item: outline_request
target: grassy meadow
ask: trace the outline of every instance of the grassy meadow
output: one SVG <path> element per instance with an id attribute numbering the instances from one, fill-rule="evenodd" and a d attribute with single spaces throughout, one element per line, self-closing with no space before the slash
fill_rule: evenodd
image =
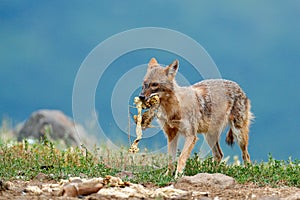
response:
<path id="1" fill-rule="evenodd" d="M 167 158 L 165 154 L 148 154 L 146 153 L 132 154 L 127 153 L 127 149 L 117 151 L 113 151 L 105 147 L 95 147 L 92 152 L 83 146 L 74 148 L 72 147 L 62 150 L 56 148 L 55 144 L 46 138 L 33 144 L 26 140 L 19 142 L 5 142 L 0 139 L 0 177 L 4 180 L 10 180 L 14 179 L 29 180 L 35 178 L 40 172 L 55 180 L 66 179 L 69 177 L 99 177 L 107 175 L 115 175 L 122 172 L 128 175 L 123 178 L 135 183 L 152 183 L 158 186 L 163 186 L 175 181 L 174 177 L 170 175 L 165 175 L 167 162 Z M 220 163 L 215 163 L 210 156 L 204 160 L 200 160 L 197 154 L 193 154 L 188 161 L 184 173 L 186 175 L 194 175 L 201 172 L 214 173 L 221 173 L 233 177 L 240 183 L 253 183 L 260 186 L 269 186 L 273 187 L 286 186 L 291 186 L 300 187 L 300 160 L 294 160 L 290 159 L 284 160 L 274 160 L 270 154 L 268 162 L 253 162 L 252 164 L 240 165 L 228 164 L 224 162 Z"/>

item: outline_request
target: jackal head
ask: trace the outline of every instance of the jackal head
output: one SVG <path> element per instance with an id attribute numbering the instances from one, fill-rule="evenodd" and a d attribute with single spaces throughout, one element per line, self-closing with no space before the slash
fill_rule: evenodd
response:
<path id="1" fill-rule="evenodd" d="M 155 58 L 152 58 L 149 63 L 148 66 L 147 72 L 144 78 L 144 80 L 142 86 L 142 90 L 139 96 L 140 100 L 146 100 L 150 97 L 154 95 L 158 95 L 159 99 L 160 98 L 172 92 L 174 87 L 174 84 L 176 84 L 175 79 L 174 79 L 178 69 L 179 64 L 177 59 L 171 64 L 165 67 L 160 66 Z"/>

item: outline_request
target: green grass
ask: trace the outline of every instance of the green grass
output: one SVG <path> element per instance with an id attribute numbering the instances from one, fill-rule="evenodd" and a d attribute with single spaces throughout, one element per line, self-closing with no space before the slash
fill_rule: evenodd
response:
<path id="1" fill-rule="evenodd" d="M 41 172 L 56 180 L 65 179 L 72 176 L 98 177 L 108 175 L 114 175 L 122 170 L 131 171 L 134 176 L 126 179 L 135 183 L 152 183 L 159 186 L 163 186 L 175 181 L 173 176 L 168 176 L 164 175 L 166 171 L 166 158 L 164 154 L 142 154 L 134 155 L 126 153 L 126 148 L 124 151 L 114 152 L 108 148 L 97 148 L 92 152 L 88 151 L 85 147 L 69 148 L 65 150 L 58 150 L 53 143 L 46 139 L 41 142 L 33 144 L 29 144 L 26 140 L 19 143 L 5 143 L 0 141 L 0 177 L 4 180 L 18 179 L 29 180 L 33 178 Z M 270 155 L 267 163 L 263 162 L 237 166 L 224 163 L 216 163 L 210 158 L 201 161 L 195 153 L 187 162 L 185 171 L 185 175 L 194 175 L 201 172 L 225 174 L 234 178 L 240 183 L 253 183 L 260 186 L 268 185 L 273 187 L 284 186 L 291 186 L 300 187 L 300 160 L 294 160 L 281 161 L 273 159 Z"/>
<path id="2" fill-rule="evenodd" d="M 209 158 L 201 162 L 199 162 L 196 154 L 194 157 L 188 160 L 187 165 L 185 172 L 186 175 L 194 175 L 200 172 L 215 173 L 221 173 L 232 177 L 236 179 L 240 183 L 245 183 L 249 182 L 254 183 L 260 186 L 268 185 L 273 187 L 282 186 L 293 186 L 300 187 L 300 161 L 298 160 L 292 161 L 290 158 L 288 161 L 274 160 L 270 154 L 268 162 L 256 163 L 244 165 L 228 165 L 225 163 L 217 163 L 212 161 L 212 158 Z"/>

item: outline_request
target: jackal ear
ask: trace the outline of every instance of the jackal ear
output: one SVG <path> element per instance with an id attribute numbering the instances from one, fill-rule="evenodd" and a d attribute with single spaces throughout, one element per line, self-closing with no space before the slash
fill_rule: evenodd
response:
<path id="1" fill-rule="evenodd" d="M 159 66 L 159 65 L 156 59 L 154 58 L 153 58 L 149 61 L 148 65 L 148 69 L 151 69 L 155 67 Z"/>
<path id="2" fill-rule="evenodd" d="M 174 62 L 165 68 L 166 74 L 168 77 L 173 79 L 175 77 L 178 70 L 179 65 L 179 61 L 176 59 Z"/>

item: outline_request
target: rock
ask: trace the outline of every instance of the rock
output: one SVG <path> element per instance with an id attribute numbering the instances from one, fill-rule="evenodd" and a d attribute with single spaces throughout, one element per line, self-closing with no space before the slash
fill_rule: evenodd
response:
<path id="1" fill-rule="evenodd" d="M 142 186 L 143 185 L 136 184 L 132 184 L 128 187 L 121 188 L 119 187 L 112 187 L 104 188 L 98 191 L 98 196 L 105 197 L 124 198 L 131 198 L 133 197 L 141 199 L 149 198 L 149 195 L 151 195 L 150 191 Z"/>
<path id="2" fill-rule="evenodd" d="M 169 186 L 161 188 L 155 189 L 148 189 L 143 186 L 139 184 L 130 184 L 130 186 L 124 187 L 113 187 L 103 188 L 97 192 L 98 197 L 124 198 L 127 199 L 129 198 L 148 199 L 150 198 L 153 199 L 189 199 L 193 196 L 192 192 L 182 190 L 174 188 L 173 186 Z"/>
<path id="3" fill-rule="evenodd" d="M 85 196 L 96 193 L 102 188 L 103 188 L 103 184 L 100 183 L 96 184 L 92 184 L 88 182 L 83 182 L 85 183 L 72 183 L 65 185 L 60 193 L 60 196 L 69 197 L 74 197 Z"/>
<path id="4" fill-rule="evenodd" d="M 141 195 L 139 194 L 141 193 L 137 193 L 136 190 L 131 188 L 132 187 L 122 188 L 117 188 L 112 187 L 108 188 L 104 188 L 98 191 L 97 195 L 100 197 L 118 198 L 122 198 L 126 199 L 138 196 L 138 198 L 139 198 L 143 199 L 147 197 L 146 196 L 145 194 Z"/>
<path id="5" fill-rule="evenodd" d="M 56 193 L 60 192 L 61 188 L 60 190 L 60 185 L 58 184 L 44 184 L 43 183 L 42 188 L 43 193 L 53 193 L 57 192 Z"/>
<path id="6" fill-rule="evenodd" d="M 103 184 L 105 185 L 109 185 L 111 187 L 123 187 L 128 186 L 131 184 L 128 182 L 123 182 L 122 179 L 118 178 L 120 177 L 115 177 L 108 175 L 104 177 L 106 178 L 104 179 L 103 180 Z"/>
<path id="7" fill-rule="evenodd" d="M 0 191 L 4 191 L 9 189 L 10 187 L 10 185 L 8 183 L 1 180 L 0 181 Z"/>
<path id="8" fill-rule="evenodd" d="M 268 197 L 262 197 L 258 199 L 260 200 L 283 200 L 281 198 L 274 196 L 270 196 Z"/>
<path id="9" fill-rule="evenodd" d="M 62 189 L 61 195 L 65 197 L 76 197 L 80 194 L 78 192 L 77 185 L 73 184 L 69 184 L 65 186 L 64 185 L 63 191 Z"/>
<path id="10" fill-rule="evenodd" d="M 42 190 L 37 186 L 27 186 L 24 190 L 25 193 L 30 193 L 32 195 L 41 195 L 42 194 Z"/>
<path id="11" fill-rule="evenodd" d="M 178 189 L 175 189 L 172 184 L 171 186 L 170 186 L 165 187 L 156 189 L 151 195 L 150 197 L 153 198 L 177 198 L 182 199 L 186 197 L 188 197 L 192 195 L 192 192 L 182 190 Z"/>
<path id="12" fill-rule="evenodd" d="M 46 180 L 50 179 L 49 178 L 46 174 L 39 172 L 41 173 L 38 173 L 36 177 L 34 179 L 41 181 Z"/>
<path id="13" fill-rule="evenodd" d="M 5 183 L 6 189 L 11 190 L 15 187 L 13 183 L 9 181 L 8 181 Z"/>
<path id="14" fill-rule="evenodd" d="M 298 192 L 296 193 L 291 195 L 285 198 L 285 200 L 300 200 L 300 192 Z"/>
<path id="15" fill-rule="evenodd" d="M 25 124 L 21 126 L 19 131 L 17 133 L 19 142 L 20 141 L 25 138 L 39 139 L 43 138 L 46 133 L 47 126 L 49 128 L 49 132 L 47 136 L 49 139 L 56 140 L 62 140 L 63 145 L 72 146 L 76 146 L 81 144 L 78 137 L 77 129 L 77 125 L 72 121 L 62 112 L 58 110 L 39 110 L 34 112 L 25 123 Z M 84 131 L 81 127 L 81 131 L 85 132 Z M 84 133 L 78 133 L 81 134 L 86 134 Z"/>
<path id="16" fill-rule="evenodd" d="M 81 183 L 84 181 L 79 177 L 70 177 L 69 180 L 69 182 L 74 183 Z"/>
<path id="17" fill-rule="evenodd" d="M 103 183 L 104 179 L 102 178 L 95 178 L 87 180 L 84 179 L 80 180 L 80 178 L 76 177 L 75 178 L 71 178 L 69 179 L 69 183 L 63 186 L 61 193 L 60 191 L 60 196 L 69 197 L 74 197 L 90 195 L 90 194 L 97 193 L 102 187 L 103 189 Z"/>
<path id="18" fill-rule="evenodd" d="M 201 186 L 218 187 L 223 188 L 221 189 L 231 188 L 236 184 L 235 180 L 231 177 L 219 173 L 213 174 L 204 173 L 200 173 L 193 176 L 185 176 L 181 178 L 176 182 L 179 183 L 188 183 L 197 186 Z"/>

